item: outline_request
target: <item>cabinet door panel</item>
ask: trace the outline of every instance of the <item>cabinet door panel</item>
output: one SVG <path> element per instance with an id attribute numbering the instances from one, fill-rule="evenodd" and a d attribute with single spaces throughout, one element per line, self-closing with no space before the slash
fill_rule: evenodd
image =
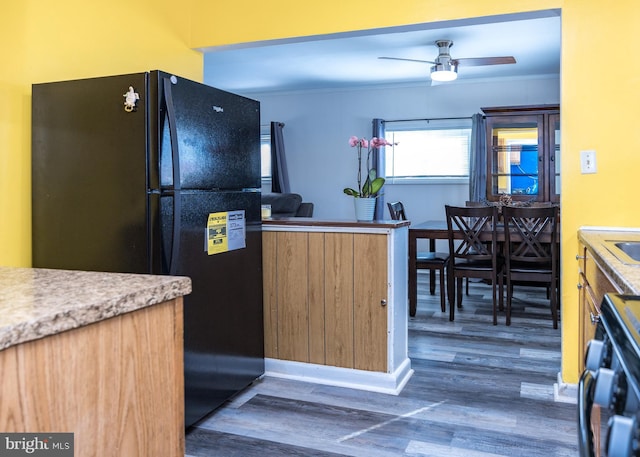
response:
<path id="1" fill-rule="evenodd" d="M 365 261 L 360 259 L 354 259 L 354 235 L 346 233 L 325 233 L 325 317 L 326 321 L 325 330 L 326 361 L 327 365 L 349 368 L 354 368 L 353 342 L 353 333 L 354 315 L 353 311 L 354 301 L 354 281 L 353 277 L 354 263 Z"/>
<path id="2" fill-rule="evenodd" d="M 356 369 L 387 372 L 387 343 L 388 339 L 387 324 L 388 279 L 387 272 L 387 235 L 372 235 L 356 234 L 354 238 L 354 251 L 366 255 L 366 258 L 356 260 L 354 271 L 354 331 L 355 345 L 354 349 Z"/>
<path id="3" fill-rule="evenodd" d="M 588 343 L 595 335 L 596 324 L 594 320 L 600 313 L 600 306 L 605 294 L 610 293 L 621 293 L 621 290 L 609 279 L 604 271 L 600 267 L 593 257 L 590 251 L 583 245 L 579 243 L 579 309 L 581 314 L 580 331 L 580 339 L 579 370 L 580 374 L 584 369 L 584 360 Z"/>
<path id="4" fill-rule="evenodd" d="M 308 252 L 307 247 L 308 237 L 306 233 L 288 232 L 279 232 L 277 238 L 277 267 L 278 285 L 276 293 L 278 308 L 278 358 L 281 359 L 307 362 L 309 358 L 308 327 L 308 289 L 307 285 L 308 269 Z"/>
<path id="5" fill-rule="evenodd" d="M 606 293 L 613 293 L 620 292 L 609 279 L 596 262 L 590 255 L 588 250 L 585 261 L 585 275 L 589 285 L 593 291 L 593 295 L 596 305 L 599 309 L 602 299 Z"/>
<path id="6" fill-rule="evenodd" d="M 543 148 L 542 123 L 542 116 L 499 116 L 487 119 L 487 127 L 489 146 L 488 182 L 487 191 L 491 197 L 497 197 L 501 194 L 509 194 L 538 200 L 542 199 L 542 190 L 539 185 L 540 175 L 539 163 Z"/>
<path id="7" fill-rule="evenodd" d="M 325 349 L 325 289 L 324 285 L 325 253 L 325 233 L 309 233 L 309 243 L 308 247 L 309 257 L 309 276 L 308 280 L 309 304 L 309 363 L 326 364 Z"/>
<path id="8" fill-rule="evenodd" d="M 275 294 L 277 285 L 276 278 L 276 232 L 262 232 L 263 241 L 262 245 L 263 251 L 263 305 L 265 344 L 265 357 L 270 358 L 277 358 L 277 336 L 278 326 L 277 299 Z"/>
<path id="9" fill-rule="evenodd" d="M 579 308 L 582 315 L 582 320 L 580 330 L 580 352 L 578 356 L 578 367 L 580 374 L 584 369 L 584 361 L 589 341 L 594 338 L 596 327 L 593 317 L 599 315 L 599 310 L 595 302 L 594 293 L 586 279 L 585 275 L 581 272 L 579 276 Z"/>
<path id="10" fill-rule="evenodd" d="M 549 149 L 549 159 L 550 163 L 549 184 L 550 200 L 554 202 L 560 202 L 561 179 L 561 175 L 560 134 L 561 136 L 560 123 L 560 114 L 553 114 L 548 117 L 549 126 L 548 131 L 549 137 L 548 141 Z"/>

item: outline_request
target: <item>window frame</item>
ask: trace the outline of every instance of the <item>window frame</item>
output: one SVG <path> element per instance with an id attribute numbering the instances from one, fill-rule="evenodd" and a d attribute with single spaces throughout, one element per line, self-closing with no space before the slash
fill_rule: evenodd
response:
<path id="1" fill-rule="evenodd" d="M 270 151 L 271 143 L 270 125 L 265 126 L 261 126 L 260 137 L 261 163 L 261 182 L 263 186 L 269 187 L 272 182 L 272 172 Z M 263 147 L 268 145 L 269 151 L 268 159 L 269 163 L 268 170 L 269 168 L 269 175 L 262 175 L 263 166 L 262 162 L 263 156 Z"/>
<path id="2" fill-rule="evenodd" d="M 472 121 L 470 117 L 466 118 L 446 118 L 416 119 L 392 121 L 385 121 L 385 137 L 389 142 L 393 142 L 393 136 L 388 133 L 392 132 L 403 131 L 443 130 L 461 129 L 468 130 L 468 146 L 466 168 L 466 175 L 460 176 L 431 175 L 427 176 L 422 175 L 406 176 L 399 177 L 391 175 L 386 175 L 386 184 L 393 184 L 469 184 L 470 175 L 470 158 L 472 135 Z M 385 147 L 385 175 L 387 171 L 387 164 L 390 156 L 393 156 L 392 146 Z"/>

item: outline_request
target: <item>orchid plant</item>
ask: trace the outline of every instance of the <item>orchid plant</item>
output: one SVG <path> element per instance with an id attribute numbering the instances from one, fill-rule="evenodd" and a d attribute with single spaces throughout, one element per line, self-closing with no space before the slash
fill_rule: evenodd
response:
<path id="1" fill-rule="evenodd" d="M 377 197 L 379 192 L 385 183 L 385 178 L 377 176 L 376 170 L 371 168 L 370 163 L 373 150 L 384 146 L 393 145 L 383 138 L 372 137 L 370 141 L 365 138 L 359 138 L 353 135 L 349 139 L 349 145 L 352 147 L 357 147 L 358 159 L 357 189 L 349 188 L 344 188 L 344 193 L 355 198 L 373 198 Z M 366 151 L 366 168 L 367 172 L 365 181 L 362 184 L 362 154 L 364 148 Z"/>

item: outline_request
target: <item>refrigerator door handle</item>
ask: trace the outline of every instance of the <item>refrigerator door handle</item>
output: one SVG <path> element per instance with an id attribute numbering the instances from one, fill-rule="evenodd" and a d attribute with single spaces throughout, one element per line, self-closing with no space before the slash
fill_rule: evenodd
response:
<path id="1" fill-rule="evenodd" d="M 173 192 L 173 212 L 172 231 L 171 242 L 170 257 L 168 261 L 168 275 L 176 275 L 178 270 L 178 261 L 180 257 L 180 235 L 182 230 L 181 226 L 182 214 L 182 204 L 181 199 L 182 196 L 180 192 Z"/>
<path id="2" fill-rule="evenodd" d="M 168 119 L 172 160 L 173 182 L 173 187 L 176 191 L 181 189 L 180 169 L 180 159 L 178 147 L 176 119 L 172 91 L 172 81 L 168 78 L 163 78 L 163 85 Z"/>
<path id="3" fill-rule="evenodd" d="M 169 262 L 169 275 L 175 275 L 177 271 L 177 265 L 179 257 L 180 245 L 181 221 L 181 192 L 180 165 L 177 136 L 176 120 L 172 92 L 172 81 L 168 78 L 163 78 L 163 84 L 167 113 L 171 146 L 174 196 L 173 194 L 173 222 L 171 252 Z"/>

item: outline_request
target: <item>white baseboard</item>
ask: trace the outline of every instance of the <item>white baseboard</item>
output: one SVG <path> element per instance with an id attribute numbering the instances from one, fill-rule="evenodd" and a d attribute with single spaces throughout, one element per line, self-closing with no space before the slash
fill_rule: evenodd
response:
<path id="1" fill-rule="evenodd" d="M 265 358 L 265 376 L 270 376 L 315 383 L 396 395 L 400 393 L 412 375 L 414 371 L 411 367 L 411 362 L 408 357 L 393 373 L 385 373 L 351 369 L 307 363 Z"/>
<path id="2" fill-rule="evenodd" d="M 557 383 L 554 384 L 554 401 L 559 402 L 566 403 L 570 403 L 577 404 L 578 387 L 577 384 L 570 384 L 563 382 L 561 373 L 559 372 L 557 376 Z"/>

